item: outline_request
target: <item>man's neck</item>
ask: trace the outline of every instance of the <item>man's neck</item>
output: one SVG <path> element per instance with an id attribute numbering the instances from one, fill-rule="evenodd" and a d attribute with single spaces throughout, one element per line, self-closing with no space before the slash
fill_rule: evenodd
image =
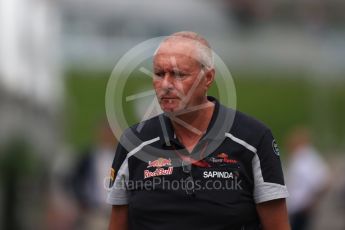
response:
<path id="1" fill-rule="evenodd" d="M 174 130 L 177 137 L 182 144 L 191 152 L 195 146 L 201 138 L 206 132 L 213 115 L 215 105 L 211 101 L 207 101 L 201 108 L 194 111 L 179 115 L 171 119 Z"/>

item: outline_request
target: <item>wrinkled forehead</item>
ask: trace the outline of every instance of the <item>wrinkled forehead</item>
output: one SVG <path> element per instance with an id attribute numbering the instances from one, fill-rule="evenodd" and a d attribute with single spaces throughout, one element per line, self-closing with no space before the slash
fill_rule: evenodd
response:
<path id="1" fill-rule="evenodd" d="M 190 39 L 181 37 L 169 37 L 160 44 L 156 51 L 154 55 L 154 59 L 155 58 L 159 56 L 183 56 L 194 59 L 199 62 L 200 56 L 200 48 L 202 45 L 201 43 L 195 40 Z"/>

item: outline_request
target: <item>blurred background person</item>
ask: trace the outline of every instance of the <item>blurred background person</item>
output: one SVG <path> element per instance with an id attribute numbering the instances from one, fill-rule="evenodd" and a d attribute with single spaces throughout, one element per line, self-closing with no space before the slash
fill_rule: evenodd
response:
<path id="1" fill-rule="evenodd" d="M 289 190 L 290 195 L 287 199 L 291 225 L 292 230 L 301 230 L 308 229 L 309 224 L 313 214 L 319 203 L 322 199 L 326 192 L 329 184 L 329 171 L 327 163 L 323 159 L 318 152 L 312 142 L 310 132 L 307 128 L 301 127 L 297 127 L 291 131 L 286 140 L 286 149 L 288 153 L 287 185 Z"/>
<path id="2" fill-rule="evenodd" d="M 110 176 L 110 170 L 114 153 L 115 146 L 117 142 L 107 122 L 103 121 L 97 125 L 95 132 L 96 136 L 95 141 L 80 154 L 80 158 L 76 165 L 72 183 L 79 209 L 79 223 L 78 229 L 106 229 L 108 222 L 107 223 L 110 213 L 110 207 L 105 202 L 107 194 L 106 185 L 110 181 L 106 179 Z"/>

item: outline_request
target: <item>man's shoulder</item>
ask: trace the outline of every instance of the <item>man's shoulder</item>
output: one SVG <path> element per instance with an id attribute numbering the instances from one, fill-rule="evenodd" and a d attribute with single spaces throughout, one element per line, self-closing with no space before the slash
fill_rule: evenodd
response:
<path id="1" fill-rule="evenodd" d="M 233 124 L 231 128 L 230 133 L 236 137 L 254 146 L 258 146 L 262 137 L 263 137 L 265 133 L 270 131 L 270 130 L 267 125 L 266 125 L 261 121 L 249 115 L 242 112 L 236 110 L 234 119 Z"/>
<path id="2" fill-rule="evenodd" d="M 243 112 L 236 110 L 236 112 L 234 122 L 234 127 L 238 129 L 250 129 L 250 131 L 255 132 L 266 131 L 268 128 L 269 130 L 268 126 L 261 121 L 254 117 Z"/>
<path id="3" fill-rule="evenodd" d="M 160 135 L 161 129 L 161 122 L 159 117 L 163 115 L 160 115 L 162 114 L 155 116 L 146 120 L 139 122 L 131 126 L 124 131 L 124 134 L 129 135 L 129 133 L 136 135 L 139 139 L 145 140 L 155 138 Z"/>
<path id="4" fill-rule="evenodd" d="M 153 141 L 155 142 L 160 139 L 160 132 L 161 132 L 159 115 L 156 116 L 141 122 L 132 125 L 124 130 L 123 131 L 119 141 L 119 144 L 128 152 L 129 152 L 139 146 L 143 143 L 145 143 L 148 141 Z"/>

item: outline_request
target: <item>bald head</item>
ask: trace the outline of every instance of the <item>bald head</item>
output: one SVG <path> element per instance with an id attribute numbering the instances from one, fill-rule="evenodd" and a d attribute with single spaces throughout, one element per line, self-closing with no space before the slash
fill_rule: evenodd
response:
<path id="1" fill-rule="evenodd" d="M 176 37 L 189 39 L 197 42 L 201 44 L 210 49 L 211 49 L 211 47 L 208 42 L 208 41 L 198 34 L 194 32 L 188 31 L 182 31 L 173 34 L 169 36 L 166 40 Z"/>

